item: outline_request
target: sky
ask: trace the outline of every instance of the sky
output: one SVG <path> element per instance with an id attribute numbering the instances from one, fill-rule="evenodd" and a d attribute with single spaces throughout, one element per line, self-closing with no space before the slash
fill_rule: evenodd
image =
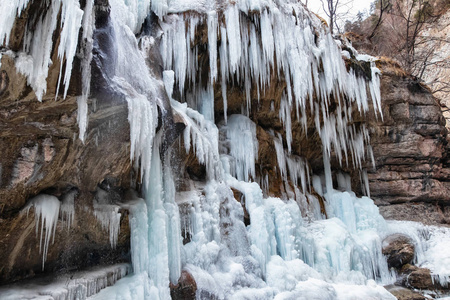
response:
<path id="1" fill-rule="evenodd" d="M 356 17 L 356 15 L 359 11 L 364 12 L 366 9 L 367 13 L 368 13 L 370 9 L 370 4 L 375 0 L 340 0 L 341 3 L 349 3 L 349 8 L 345 9 L 341 9 L 341 13 L 349 10 L 349 14 L 350 14 L 349 18 Z M 328 21 L 328 17 L 326 15 L 323 11 L 321 1 L 319 0 L 308 0 L 308 8 L 312 11 L 316 13 Z M 305 0 L 301 1 L 305 4 Z"/>

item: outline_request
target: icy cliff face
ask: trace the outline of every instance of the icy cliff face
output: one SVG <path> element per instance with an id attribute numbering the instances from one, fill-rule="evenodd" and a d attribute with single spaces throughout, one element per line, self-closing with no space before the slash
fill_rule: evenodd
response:
<path id="1" fill-rule="evenodd" d="M 66 97 L 77 49 L 82 70 L 81 93 L 77 100 L 78 110 L 79 137 L 83 142 L 88 128 L 88 95 L 105 98 L 111 95 L 127 104 L 130 132 L 130 159 L 136 172 L 132 179 L 142 196 L 132 196 L 132 202 L 109 203 L 101 190 L 97 190 L 94 214 L 104 228 L 108 228 L 111 245 L 116 245 L 120 221 L 120 206 L 130 212 L 131 252 L 134 274 L 96 296 L 100 299 L 170 299 L 170 286 L 177 283 L 183 271 L 188 271 L 196 281 L 196 297 L 200 299 L 302 299 L 339 299 L 364 298 L 393 299 L 379 284 L 391 283 L 394 279 L 381 252 L 381 239 L 392 232 L 369 197 L 358 198 L 351 190 L 350 177 L 344 173 L 336 174 L 338 185 L 333 184 L 332 166 L 358 170 L 368 196 L 369 192 L 365 167 L 373 162 L 368 128 L 363 121 L 368 113 L 381 120 L 380 75 L 373 58 L 349 52 L 329 34 L 328 30 L 297 1 L 135 1 L 113 0 L 99 8 L 98 3 L 87 0 L 82 10 L 77 0 L 58 1 L 46 1 L 47 15 L 36 20 L 36 26 L 28 28 L 23 52 L 3 51 L 5 55 L 13 58 L 17 70 L 26 76 L 38 99 L 44 96 L 52 46 L 58 47 L 58 57 L 61 62 L 56 95 L 61 81 L 64 88 L 62 98 Z M 43 256 L 44 261 L 60 209 L 58 198 L 42 195 L 29 203 L 28 209 L 34 206 L 36 221 L 42 220 L 41 233 L 46 229 Z M 269 103 L 270 110 L 281 123 L 276 128 L 264 128 L 256 122 L 257 104 L 266 105 L 266 95 L 274 91 L 280 96 Z M 315 139 L 322 167 L 313 169 L 308 157 L 299 156 L 298 135 L 303 139 Z M 273 145 L 275 163 L 266 174 L 260 169 L 261 151 L 268 144 Z M 6 47 L 14 23 L 5 12 L 5 26 L 0 33 Z M 9 12 L 20 14 L 29 5 L 27 1 L 14 1 L 8 6 Z M 60 211 L 69 220 L 79 218 L 70 208 L 70 198 Z M 278 184 L 279 177 L 284 191 L 274 196 L 269 187 Z M 230 88 L 239 88 L 243 101 L 238 104 Z M 61 39 L 53 46 L 53 31 L 61 29 Z M 354 64 L 345 63 L 342 56 L 350 57 Z M 366 65 L 364 73 L 354 65 Z M 193 165 L 204 171 L 188 171 Z M 162 64 L 155 67 L 160 56 Z"/>

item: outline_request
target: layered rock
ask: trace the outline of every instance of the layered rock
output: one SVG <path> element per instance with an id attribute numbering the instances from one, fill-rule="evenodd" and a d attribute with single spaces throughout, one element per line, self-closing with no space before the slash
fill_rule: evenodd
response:
<path id="1" fill-rule="evenodd" d="M 387 216 L 391 216 L 389 210 L 416 212 L 421 209 L 414 209 L 415 205 L 419 203 L 419 207 L 428 207 L 433 216 L 424 218 L 437 223 L 446 222 L 446 211 L 450 198 L 450 183 L 449 179 L 447 133 L 444 120 L 438 102 L 426 87 L 414 81 L 414 79 L 404 74 L 389 61 L 381 61 L 380 66 L 383 71 L 381 90 L 383 101 L 383 119 L 372 123 L 371 128 L 371 141 L 376 161 L 376 169 L 368 169 L 368 174 L 372 197 L 378 205 L 390 205 L 380 211 Z M 406 217 L 405 213 L 391 217 L 421 221 L 421 217 L 415 218 L 413 213 Z"/>

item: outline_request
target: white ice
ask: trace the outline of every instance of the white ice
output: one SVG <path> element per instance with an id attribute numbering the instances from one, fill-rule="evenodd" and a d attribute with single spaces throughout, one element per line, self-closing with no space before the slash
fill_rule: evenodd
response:
<path id="1" fill-rule="evenodd" d="M 120 231 L 120 218 L 121 220 L 120 206 L 113 203 L 113 202 L 109 197 L 106 191 L 105 191 L 97 187 L 97 192 L 95 197 L 94 208 L 94 215 L 103 228 L 109 235 L 109 239 L 111 247 L 114 248 L 117 246 L 118 238 Z"/>
<path id="2" fill-rule="evenodd" d="M 231 170 L 233 175 L 239 180 L 249 181 L 251 179 L 249 178 L 256 179 L 255 165 L 258 155 L 258 141 L 256 135 L 256 124 L 247 117 L 240 115 L 233 115 L 228 118 L 228 122 L 225 128 L 226 135 L 229 146 L 229 154 L 233 159 L 234 164 L 234 169 Z"/>
<path id="3" fill-rule="evenodd" d="M 44 264 L 46 260 L 49 246 L 51 240 L 53 244 L 55 235 L 60 208 L 60 201 L 54 196 L 43 194 L 41 194 L 31 199 L 22 211 L 26 211 L 27 215 L 32 207 L 34 208 L 36 234 L 37 236 L 40 230 L 40 243 L 39 250 L 42 255 L 42 267 L 44 270 Z"/>

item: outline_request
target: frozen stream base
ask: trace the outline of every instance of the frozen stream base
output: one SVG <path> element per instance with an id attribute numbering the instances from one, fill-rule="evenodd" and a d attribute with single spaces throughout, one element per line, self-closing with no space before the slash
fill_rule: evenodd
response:
<path id="1" fill-rule="evenodd" d="M 5 300 L 32 299 L 43 300 L 82 300 L 96 294 L 101 290 L 109 286 L 113 285 L 119 280 L 131 272 L 131 266 L 125 263 L 109 266 L 105 266 L 92 268 L 90 270 L 73 273 L 69 273 L 57 276 L 48 276 L 23 282 L 16 284 L 0 287 L 0 299 Z"/>

